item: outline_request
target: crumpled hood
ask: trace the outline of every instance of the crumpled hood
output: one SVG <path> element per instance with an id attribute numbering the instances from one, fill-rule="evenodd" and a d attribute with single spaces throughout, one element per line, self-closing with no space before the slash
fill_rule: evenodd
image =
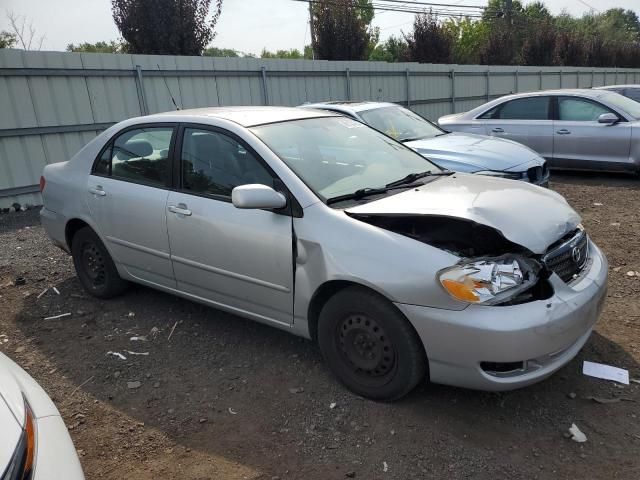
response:
<path id="1" fill-rule="evenodd" d="M 525 146 L 515 142 L 499 138 L 465 133 L 450 133 L 441 136 L 404 143 L 404 144 L 437 163 L 438 160 L 454 161 L 471 166 L 469 172 L 484 170 L 493 170 L 502 171 L 528 162 L 534 159 L 539 159 L 541 165 L 543 160 L 537 153 Z"/>
<path id="2" fill-rule="evenodd" d="M 577 227 L 581 220 L 580 216 L 571 208 L 562 196 L 550 190 L 522 182 L 474 175 L 458 173 L 454 175 L 434 179 L 425 185 L 361 205 L 346 209 L 347 213 L 358 215 L 429 215 L 455 217 L 469 220 L 494 228 L 499 231 L 509 240 L 524 247 L 537 254 L 542 254 L 553 243 Z"/>

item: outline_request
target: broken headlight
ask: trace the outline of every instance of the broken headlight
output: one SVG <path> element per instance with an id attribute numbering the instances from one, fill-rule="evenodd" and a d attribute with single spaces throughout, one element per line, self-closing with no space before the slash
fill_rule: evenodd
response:
<path id="1" fill-rule="evenodd" d="M 448 293 L 456 299 L 464 302 L 491 305 L 503 302 L 534 285 L 537 279 L 536 273 L 538 268 L 534 262 L 520 257 L 515 257 L 511 255 L 493 258 L 471 259 L 464 260 L 459 264 L 439 272 L 438 277 L 441 284 Z"/>

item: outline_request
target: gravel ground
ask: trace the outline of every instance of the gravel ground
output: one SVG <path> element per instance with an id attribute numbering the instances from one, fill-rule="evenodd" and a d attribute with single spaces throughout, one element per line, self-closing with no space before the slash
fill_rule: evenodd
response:
<path id="1" fill-rule="evenodd" d="M 552 184 L 579 211 L 592 238 L 605 250 L 611 265 L 609 291 L 604 312 L 593 336 L 577 358 L 545 382 L 525 389 L 504 393 L 487 393 L 425 384 L 400 402 L 385 404 L 365 400 L 345 391 L 325 368 L 317 348 L 310 342 L 258 324 L 136 285 L 122 297 L 104 302 L 85 295 L 75 277 L 70 257 L 50 244 L 33 211 L 0 216 L 0 349 L 28 370 L 54 399 L 70 430 L 88 479 L 311 479 L 503 479 L 567 478 L 640 479 L 640 383 L 623 386 L 581 375 L 582 360 L 588 359 L 629 369 L 633 378 L 640 378 L 640 276 L 627 276 L 628 271 L 640 271 L 640 181 L 630 178 L 556 174 Z M 573 422 L 589 437 L 585 444 L 574 443 L 564 435 Z M 589 397 L 622 400 L 600 405 Z M 43 319 L 63 312 L 72 315 L 56 320 Z M 21 275 L 27 284 L 17 287 L 11 282 Z M 122 352 L 126 361 L 106 354 L 110 351 Z M 130 341 L 131 336 L 145 336 L 147 341 Z"/>

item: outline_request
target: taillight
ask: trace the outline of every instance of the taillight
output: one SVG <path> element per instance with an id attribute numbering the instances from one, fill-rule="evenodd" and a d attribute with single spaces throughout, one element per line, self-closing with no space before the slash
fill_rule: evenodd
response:
<path id="1" fill-rule="evenodd" d="M 39 185 L 39 189 L 41 193 L 42 193 L 44 189 L 46 184 L 46 180 L 45 180 L 44 176 L 41 176 L 40 178 Z"/>

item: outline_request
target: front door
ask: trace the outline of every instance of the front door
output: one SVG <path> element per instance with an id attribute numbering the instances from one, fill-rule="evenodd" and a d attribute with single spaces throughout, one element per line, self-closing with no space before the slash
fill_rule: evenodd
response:
<path id="1" fill-rule="evenodd" d="M 595 101 L 577 97 L 558 97 L 557 120 L 554 120 L 554 142 L 552 166 L 563 168 L 578 168 L 612 170 L 622 170 L 633 167 L 630 157 L 631 135 L 632 129 L 629 122 L 621 122 L 614 125 L 598 123 L 598 117 L 605 113 L 614 113 L 607 107 Z"/>
<path id="2" fill-rule="evenodd" d="M 171 263 L 165 213 L 170 173 L 169 155 L 175 128 L 169 125 L 137 127 L 127 130 L 119 135 L 106 146 L 95 165 L 88 181 L 87 203 L 99 233 L 116 262 L 135 278 L 149 283 L 175 288 L 175 282 Z"/>
<path id="3" fill-rule="evenodd" d="M 484 122 L 486 134 L 522 143 L 532 149 L 545 158 L 551 159 L 553 150 L 553 122 L 550 115 L 550 97 L 542 96 L 533 96 L 531 97 L 519 98 L 500 104 L 479 117 Z"/>
<path id="4" fill-rule="evenodd" d="M 176 157 L 180 163 L 180 189 L 169 194 L 167 205 L 167 223 L 171 249 L 171 255 L 178 289 L 232 311 L 251 316 L 259 320 L 289 325 L 293 317 L 293 264 L 292 219 L 289 215 L 263 210 L 243 210 L 235 208 L 231 202 L 231 192 L 234 187 L 246 184 L 263 184 L 274 187 L 274 175 L 256 154 L 233 135 L 218 129 L 203 128 L 184 128 Z"/>

